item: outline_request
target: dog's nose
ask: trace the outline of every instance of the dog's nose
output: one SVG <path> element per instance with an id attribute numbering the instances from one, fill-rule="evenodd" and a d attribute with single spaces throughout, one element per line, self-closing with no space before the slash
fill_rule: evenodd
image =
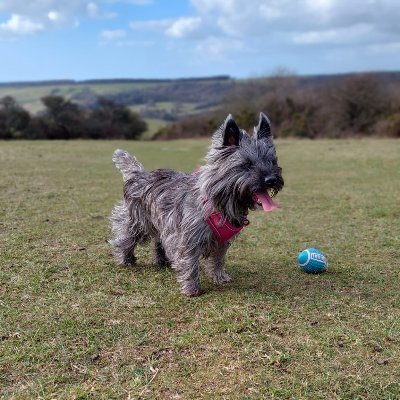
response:
<path id="1" fill-rule="evenodd" d="M 270 187 L 273 187 L 277 185 L 278 181 L 276 177 L 269 177 L 265 178 L 265 184 Z"/>

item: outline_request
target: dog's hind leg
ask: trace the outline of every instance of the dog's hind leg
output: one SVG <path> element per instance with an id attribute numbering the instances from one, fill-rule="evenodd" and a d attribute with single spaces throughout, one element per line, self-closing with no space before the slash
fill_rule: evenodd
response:
<path id="1" fill-rule="evenodd" d="M 124 202 L 122 202 L 116 205 L 112 213 L 111 220 L 111 229 L 113 238 L 110 241 L 111 246 L 112 244 L 114 256 L 121 265 L 127 266 L 135 264 L 136 260 L 134 253 L 135 246 L 143 240 L 143 228 L 129 218 L 129 214 Z"/>
<path id="2" fill-rule="evenodd" d="M 172 264 L 171 263 L 166 255 L 165 249 L 159 239 L 155 239 L 154 256 L 154 261 L 157 265 L 162 266 L 169 266 Z"/>
<path id="3" fill-rule="evenodd" d="M 120 265 L 127 266 L 134 265 L 136 262 L 136 258 L 134 255 L 134 249 L 137 243 L 133 241 L 131 237 L 119 237 L 110 241 L 113 247 L 113 252 L 115 257 Z"/>
<path id="4" fill-rule="evenodd" d="M 231 281 L 231 277 L 224 271 L 225 256 L 230 244 L 226 242 L 221 244 L 216 245 L 208 257 L 205 264 L 206 270 L 207 275 L 213 280 L 214 284 L 220 285 L 225 284 Z"/>

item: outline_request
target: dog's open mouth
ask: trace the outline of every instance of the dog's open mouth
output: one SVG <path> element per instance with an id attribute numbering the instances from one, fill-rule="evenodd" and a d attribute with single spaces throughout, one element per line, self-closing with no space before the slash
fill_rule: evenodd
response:
<path id="1" fill-rule="evenodd" d="M 280 206 L 272 200 L 272 197 L 278 192 L 274 189 L 269 189 L 265 192 L 256 192 L 253 196 L 254 201 L 261 207 L 262 207 L 265 212 L 269 212 L 277 208 L 280 208 Z"/>

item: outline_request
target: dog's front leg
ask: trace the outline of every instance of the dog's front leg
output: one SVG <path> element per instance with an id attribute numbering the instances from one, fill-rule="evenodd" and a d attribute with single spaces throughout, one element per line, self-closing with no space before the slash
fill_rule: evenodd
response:
<path id="1" fill-rule="evenodd" d="M 213 280 L 214 284 L 220 285 L 225 284 L 231 281 L 231 277 L 224 271 L 225 256 L 227 251 L 229 247 L 229 241 L 224 243 L 218 243 L 214 248 L 210 254 L 206 261 L 206 272 L 209 277 Z"/>
<path id="2" fill-rule="evenodd" d="M 200 284 L 199 273 L 199 262 L 200 254 L 196 254 L 198 253 L 194 251 L 179 256 L 173 263 L 173 267 L 177 272 L 177 279 L 181 286 L 181 291 L 184 295 L 192 297 L 199 296 L 202 292 Z"/>

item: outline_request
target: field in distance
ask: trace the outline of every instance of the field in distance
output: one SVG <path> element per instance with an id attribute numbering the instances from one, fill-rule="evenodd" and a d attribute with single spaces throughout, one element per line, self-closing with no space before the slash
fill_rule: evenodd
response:
<path id="1" fill-rule="evenodd" d="M 227 76 L 196 78 L 189 79 L 161 80 L 120 79 L 77 81 L 66 80 L 62 81 L 22 82 L 0 84 L 0 97 L 11 96 L 23 107 L 33 115 L 45 109 L 40 99 L 48 95 L 62 96 L 85 107 L 93 107 L 96 103 L 99 96 L 104 96 L 121 104 L 128 106 L 134 111 L 138 112 L 149 124 L 149 130 L 144 137 L 151 136 L 155 128 L 164 125 L 181 117 L 211 110 L 221 103 L 222 99 L 235 84 L 234 80 Z"/>

